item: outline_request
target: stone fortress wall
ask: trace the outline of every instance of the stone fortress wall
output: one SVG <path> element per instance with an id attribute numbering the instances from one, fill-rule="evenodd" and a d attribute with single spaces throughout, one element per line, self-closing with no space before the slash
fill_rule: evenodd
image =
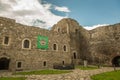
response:
<path id="1" fill-rule="evenodd" d="M 93 62 L 101 62 L 102 64 L 106 64 L 113 65 L 115 62 L 115 64 L 120 63 L 116 60 L 120 58 L 119 55 L 120 57 L 120 23 L 116 24 L 107 26 L 100 27 L 92 30 L 90 32 L 89 30 L 90 36 L 90 42 L 89 40 L 90 44 L 88 45 L 90 45 L 89 49 L 91 53 L 92 61 Z"/>
<path id="2" fill-rule="evenodd" d="M 1 17 L 0 20 L 0 58 L 4 58 L 4 57 L 9 59 L 9 68 L 10 70 L 14 69 L 19 70 L 27 70 L 38 69 L 53 68 L 53 64 L 70 64 L 71 62 L 70 56 L 69 37 L 65 34 L 58 34 L 58 33 L 43 29 L 37 28 L 37 27 L 22 25 L 17 23 L 13 20 Z M 38 35 L 47 36 L 49 40 L 48 44 L 49 48 L 46 50 L 38 49 L 37 46 L 37 37 Z M 24 48 L 24 40 L 28 40 L 29 42 L 29 48 Z M 6 44 L 4 43 L 5 37 L 9 37 L 9 40 L 8 44 Z M 56 50 L 53 49 L 53 45 L 56 44 Z M 63 47 L 66 46 L 66 51 L 64 51 Z M 21 66 L 20 68 L 18 67 L 19 63 L 20 61 Z"/>
<path id="3" fill-rule="evenodd" d="M 116 24 L 103 27 L 100 27 L 89 31 L 84 29 L 82 26 L 80 26 L 78 22 L 74 20 L 69 18 L 65 19 L 63 19 L 56 24 L 51 28 L 51 30 L 42 29 L 37 27 L 23 25 L 15 22 L 15 20 L 7 18 L 1 17 L 0 18 L 0 65 L 5 63 L 5 66 L 1 66 L 0 69 L 17 70 L 29 70 L 42 69 L 46 69 L 53 68 L 54 64 L 59 64 L 63 65 L 68 64 L 83 64 L 83 61 L 86 60 L 88 61 L 88 64 L 99 64 L 97 63 L 111 65 L 115 64 L 116 66 L 120 65 L 118 63 L 120 48 L 120 24 Z M 38 35 L 47 36 L 48 38 L 48 49 L 46 50 L 38 49 L 37 46 L 37 37 Z M 29 47 L 25 48 L 23 43 L 27 40 L 29 43 Z"/>

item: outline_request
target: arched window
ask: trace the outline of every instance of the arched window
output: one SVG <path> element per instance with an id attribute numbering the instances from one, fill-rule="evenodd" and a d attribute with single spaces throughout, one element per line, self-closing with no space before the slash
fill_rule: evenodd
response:
<path id="1" fill-rule="evenodd" d="M 10 37 L 6 36 L 4 38 L 4 44 L 7 45 L 9 44 L 9 38 Z"/>
<path id="2" fill-rule="evenodd" d="M 22 62 L 18 62 L 17 64 L 17 68 L 21 68 Z"/>
<path id="3" fill-rule="evenodd" d="M 64 51 L 68 50 L 67 49 L 66 45 L 64 45 L 63 48 Z"/>
<path id="4" fill-rule="evenodd" d="M 24 40 L 24 48 L 29 48 L 29 43 L 30 45 L 29 41 L 30 40 Z"/>
<path id="5" fill-rule="evenodd" d="M 66 62 L 62 61 L 62 65 L 66 64 L 64 63 Z"/>
<path id="6" fill-rule="evenodd" d="M 58 32 L 60 32 L 60 28 L 58 28 Z"/>
<path id="7" fill-rule="evenodd" d="M 73 59 L 77 59 L 77 56 L 75 52 L 73 54 Z"/>
<path id="8" fill-rule="evenodd" d="M 57 45 L 55 44 L 53 44 L 53 50 L 57 50 Z"/>
<path id="9" fill-rule="evenodd" d="M 75 29 L 75 33 L 77 34 L 78 33 L 78 29 Z"/>
<path id="10" fill-rule="evenodd" d="M 47 65 L 45 60 L 43 63 L 43 66 L 46 66 Z"/>
<path id="11" fill-rule="evenodd" d="M 30 49 L 31 44 L 30 40 L 26 39 L 24 40 L 23 41 L 23 48 L 26 48 Z"/>

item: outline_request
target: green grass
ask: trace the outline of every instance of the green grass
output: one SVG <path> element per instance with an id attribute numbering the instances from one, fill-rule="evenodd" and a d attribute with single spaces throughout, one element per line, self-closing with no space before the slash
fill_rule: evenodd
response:
<path id="1" fill-rule="evenodd" d="M 34 75 L 32 74 L 36 75 L 47 74 L 59 74 L 73 72 L 69 70 L 38 70 L 40 71 L 35 71 L 23 72 L 17 72 L 16 75 Z"/>
<path id="2" fill-rule="evenodd" d="M 91 79 L 94 80 L 120 80 L 120 70 L 117 71 L 107 72 L 95 75 L 91 76 Z"/>
<path id="3" fill-rule="evenodd" d="M 86 70 L 91 70 L 98 69 L 98 67 L 96 66 L 86 66 L 88 67 L 80 66 L 76 66 L 77 69 Z"/>
<path id="4" fill-rule="evenodd" d="M 0 77 L 0 80 L 25 80 L 27 78 L 21 77 Z"/>

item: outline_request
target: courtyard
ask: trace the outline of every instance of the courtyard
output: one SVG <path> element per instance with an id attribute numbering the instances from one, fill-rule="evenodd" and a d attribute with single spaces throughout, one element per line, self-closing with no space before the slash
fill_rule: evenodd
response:
<path id="1" fill-rule="evenodd" d="M 92 80 L 91 77 L 93 75 L 94 75 L 106 72 L 114 71 L 114 68 L 112 67 L 103 67 L 99 69 L 86 69 L 82 70 L 78 68 L 77 68 L 73 70 L 68 70 L 68 72 L 65 70 L 58 70 L 58 72 L 56 69 L 55 71 L 57 71 L 57 73 L 59 74 L 53 74 L 49 73 L 49 72 L 48 70 L 48 74 L 33 74 L 35 73 L 31 74 L 22 74 L 22 72 L 18 72 L 14 73 L 6 71 L 1 71 L 0 74 L 1 80 Z M 116 70 L 119 70 L 120 68 L 116 68 Z M 6 79 L 1 79 L 4 78 L 7 77 Z M 52 71 L 55 72 L 53 71 L 55 70 L 51 70 L 52 73 Z M 100 79 L 96 79 L 94 80 L 98 80 Z M 9 77 L 11 78 L 8 78 Z"/>

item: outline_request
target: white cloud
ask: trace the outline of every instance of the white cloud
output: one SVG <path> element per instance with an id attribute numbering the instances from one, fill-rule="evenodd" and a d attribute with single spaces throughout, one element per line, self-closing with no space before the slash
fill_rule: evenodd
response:
<path id="1" fill-rule="evenodd" d="M 21 23 L 27 25 L 32 25 L 34 21 L 39 19 L 40 21 L 45 22 L 41 25 L 39 25 L 39 27 L 46 28 L 48 28 L 52 26 L 57 23 L 57 22 L 63 18 L 68 17 L 66 16 L 59 16 L 54 14 L 49 10 L 52 8 L 52 4 L 46 3 L 47 4 L 42 4 L 42 0 L 37 1 L 39 0 L 0 0 L 0 16 L 2 16 L 14 19 L 17 21 L 15 22 Z M 54 4 L 53 6 L 55 7 Z"/>
<path id="2" fill-rule="evenodd" d="M 61 7 L 55 6 L 55 10 L 63 12 L 70 12 L 70 10 L 66 7 L 65 6 Z"/>
<path id="3" fill-rule="evenodd" d="M 99 25 L 87 26 L 83 27 L 88 30 L 90 30 L 94 29 L 98 27 L 106 26 L 110 24 L 97 24 Z"/>

